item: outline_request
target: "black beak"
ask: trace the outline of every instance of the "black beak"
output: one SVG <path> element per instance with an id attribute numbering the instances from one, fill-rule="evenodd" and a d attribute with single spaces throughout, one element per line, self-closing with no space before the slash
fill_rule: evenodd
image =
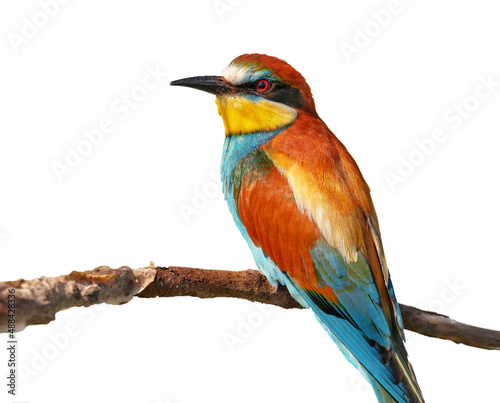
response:
<path id="1" fill-rule="evenodd" d="M 234 87 L 224 78 L 220 76 L 201 76 L 197 77 L 193 77 L 172 81 L 169 85 L 178 86 L 182 86 L 189 87 L 207 92 L 215 95 L 222 94 L 226 94 L 230 93 L 234 91 Z"/>

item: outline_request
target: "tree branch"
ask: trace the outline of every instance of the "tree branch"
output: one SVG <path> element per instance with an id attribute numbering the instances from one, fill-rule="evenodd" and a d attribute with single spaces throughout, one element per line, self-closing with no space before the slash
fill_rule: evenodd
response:
<path id="1" fill-rule="evenodd" d="M 19 280 L 0 283 L 0 332 L 8 331 L 9 306 L 9 294 L 15 294 L 15 331 L 19 332 L 29 325 L 46 324 L 54 320 L 57 312 L 71 307 L 88 306 L 101 303 L 114 304 L 123 304 L 129 302 L 135 296 L 144 298 L 186 296 L 205 298 L 228 297 L 237 298 L 274 305 L 288 309 L 301 307 L 291 296 L 283 285 L 274 290 L 263 274 L 255 270 L 238 271 L 208 270 L 178 267 L 161 268 L 152 266 L 133 270 L 125 266 L 115 270 L 105 266 L 101 266 L 91 271 L 73 272 L 68 275 L 50 278 L 44 277 L 32 280 Z M 431 337 L 444 339 L 483 349 L 500 350 L 500 332 L 468 325 L 453 320 L 446 316 L 400 304 L 405 329 Z"/>

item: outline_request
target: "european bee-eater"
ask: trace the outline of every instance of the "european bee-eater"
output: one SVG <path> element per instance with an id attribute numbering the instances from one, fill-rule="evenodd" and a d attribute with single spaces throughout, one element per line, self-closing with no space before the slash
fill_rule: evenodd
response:
<path id="1" fill-rule="evenodd" d="M 257 265 L 273 285 L 283 284 L 300 304 L 311 309 L 345 356 L 371 384 L 380 402 L 424 402 L 423 398 L 405 349 L 402 319 L 387 267 L 377 218 L 368 187 L 356 163 L 345 147 L 318 116 L 310 88 L 301 74 L 281 59 L 261 54 L 245 54 L 234 59 L 220 76 L 201 76 L 172 81 L 171 85 L 191 87 L 216 95 L 216 103 L 225 127 L 225 137 L 221 168 L 224 195 L 236 224 L 251 249 Z"/>

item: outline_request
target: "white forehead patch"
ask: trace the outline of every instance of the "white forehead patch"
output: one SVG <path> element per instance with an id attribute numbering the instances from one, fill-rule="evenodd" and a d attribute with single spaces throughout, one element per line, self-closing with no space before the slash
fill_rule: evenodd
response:
<path id="1" fill-rule="evenodd" d="M 222 72 L 223 77 L 228 81 L 233 84 L 237 85 L 242 83 L 245 79 L 249 72 L 249 68 L 234 64 L 231 64 L 225 68 Z"/>

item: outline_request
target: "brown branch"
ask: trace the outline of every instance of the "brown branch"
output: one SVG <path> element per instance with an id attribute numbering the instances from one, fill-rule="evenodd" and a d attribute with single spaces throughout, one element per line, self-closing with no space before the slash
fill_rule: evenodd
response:
<path id="1" fill-rule="evenodd" d="M 15 322 L 16 332 L 23 330 L 27 326 L 52 322 L 57 312 L 71 307 L 88 306 L 101 303 L 114 304 L 123 304 L 129 302 L 135 296 L 144 298 L 186 296 L 205 298 L 228 297 L 237 298 L 274 305 L 284 308 L 301 308 L 284 287 L 273 288 L 259 271 L 249 270 L 239 272 L 175 267 L 163 268 L 152 266 L 133 270 L 125 266 L 115 270 L 103 265 L 91 271 L 73 272 L 68 275 L 50 278 L 42 277 L 38 279 L 11 281 L 0 283 L 0 332 L 7 331 L 9 321 L 8 296 L 14 289 L 15 301 Z M 476 327 L 455 321 L 446 316 L 400 304 L 405 328 L 430 337 L 445 339 L 483 349 L 500 350 L 500 332 L 493 330 Z"/>

